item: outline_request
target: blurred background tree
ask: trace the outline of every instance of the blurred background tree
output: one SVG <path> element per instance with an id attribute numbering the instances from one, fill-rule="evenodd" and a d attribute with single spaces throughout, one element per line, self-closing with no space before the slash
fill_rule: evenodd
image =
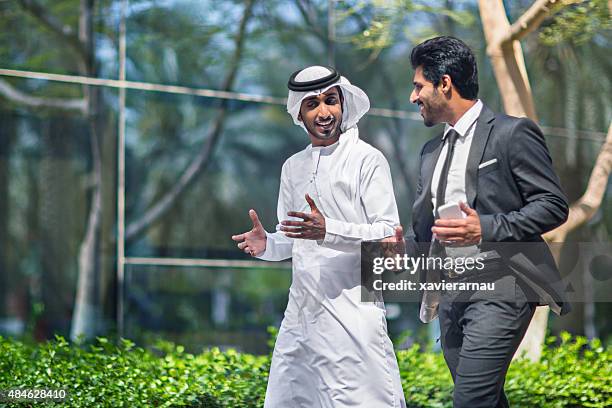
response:
<path id="1" fill-rule="evenodd" d="M 494 78 L 477 1 L 351 1 L 295 0 L 243 1 L 183 0 L 157 1 L 131 0 L 126 11 L 126 80 L 142 83 L 181 86 L 191 90 L 230 91 L 273 97 L 262 103 L 249 102 L 234 95 L 216 97 L 128 88 L 126 104 L 126 255 L 132 257 L 246 260 L 228 237 L 249 227 L 248 208 L 256 208 L 268 230 L 274 228 L 280 168 L 285 159 L 308 144 L 306 135 L 292 123 L 282 104 L 290 72 L 309 64 L 331 64 L 368 93 L 375 108 L 360 125 L 362 137 L 383 151 L 390 161 L 402 224 L 409 224 L 420 147 L 440 129 L 426 129 L 408 100 L 413 74 L 408 58 L 413 45 L 438 33 L 456 35 L 471 45 L 478 57 L 482 99 L 496 111 L 505 106 Z M 21 0 L 0 3 L 0 70 L 0 313 L 2 333 L 23 334 L 28 326 L 37 338 L 48 338 L 54 333 L 91 336 L 116 331 L 117 149 L 120 105 L 115 85 L 90 86 L 76 82 L 18 77 L 15 73 L 36 72 L 102 79 L 118 79 L 121 0 Z M 599 2 L 580 2 L 544 21 L 539 31 L 521 41 L 534 101 L 563 184 L 573 202 L 583 194 L 612 113 L 610 97 L 609 13 Z M 126 334 L 145 343 L 159 336 L 198 347 L 209 344 L 230 344 L 248 351 L 266 352 L 266 326 L 280 323 L 291 275 L 287 269 L 185 267 L 157 265 L 130 265 L 126 270 Z M 389 327 L 394 337 L 407 330 L 411 331 L 404 344 L 433 337 L 428 326 L 418 324 L 415 304 L 389 305 Z M 602 338 L 610 333 L 609 304 L 595 304 L 588 325 L 579 311 L 553 322 L 551 329 L 583 333 L 590 327 Z M 609 198 L 605 196 L 591 220 L 571 234 L 568 240 L 610 240 Z M 513 22 L 532 5 L 532 1 L 504 2 L 504 12 Z"/>

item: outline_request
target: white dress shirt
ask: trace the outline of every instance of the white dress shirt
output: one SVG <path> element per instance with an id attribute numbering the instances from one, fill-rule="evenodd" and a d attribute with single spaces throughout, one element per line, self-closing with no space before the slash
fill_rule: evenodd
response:
<path id="1" fill-rule="evenodd" d="M 445 139 L 448 132 L 453 128 L 459 135 L 456 144 L 449 171 L 445 193 L 445 203 L 452 203 L 467 202 L 465 183 L 467 162 L 475 128 L 477 126 L 473 125 L 479 116 L 483 107 L 483 103 L 478 100 L 471 108 L 467 110 L 454 126 L 446 124 L 442 138 Z M 448 143 L 445 143 L 442 149 L 433 174 L 431 189 L 432 202 L 434 210 L 436 207 L 436 195 L 441 172 L 448 150 Z"/>
<path id="2" fill-rule="evenodd" d="M 475 129 L 477 120 L 484 105 L 479 99 L 475 104 L 463 114 L 454 127 L 446 124 L 443 137 L 444 140 L 449 131 L 453 128 L 459 135 L 456 142 L 447 180 L 447 184 L 445 192 L 445 203 L 458 203 L 461 201 L 467 204 L 466 186 L 465 188 L 467 163 Z M 446 247 L 445 251 L 447 256 L 455 258 L 465 258 L 470 257 L 475 258 L 480 252 L 479 245 L 461 246 L 451 246 Z M 431 189 L 433 208 L 436 209 L 436 195 L 441 172 L 446 156 L 448 149 L 448 143 L 445 143 L 443 147 L 435 168 L 433 176 Z M 431 239 L 435 239 L 435 235 Z"/>

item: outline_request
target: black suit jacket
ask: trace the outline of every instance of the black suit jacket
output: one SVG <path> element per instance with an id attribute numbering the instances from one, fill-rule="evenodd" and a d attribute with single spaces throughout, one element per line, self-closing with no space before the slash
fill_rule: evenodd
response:
<path id="1" fill-rule="evenodd" d="M 506 264 L 534 290 L 541 304 L 549 304 L 555 313 L 564 314 L 570 310 L 564 294 L 565 288 L 551 253 L 541 236 L 565 222 L 569 211 L 567 200 L 559 185 L 559 180 L 552 167 L 552 162 L 542 132 L 534 122 L 526 118 L 519 118 L 494 113 L 484 105 L 475 129 L 466 167 L 466 192 L 468 204 L 479 213 L 482 233 L 482 250 L 497 249 Z M 425 144 L 420 155 L 420 172 L 413 212 L 412 234 L 407 241 L 409 251 L 426 254 L 432 237 L 431 229 L 434 222 L 431 194 L 431 186 L 434 169 L 442 148 L 442 138 L 438 136 Z M 480 169 L 478 165 L 495 159 L 494 163 Z"/>

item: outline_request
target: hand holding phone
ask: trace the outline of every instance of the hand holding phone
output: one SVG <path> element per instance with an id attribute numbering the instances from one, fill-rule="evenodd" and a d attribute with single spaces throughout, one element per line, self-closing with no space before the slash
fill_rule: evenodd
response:
<path id="1" fill-rule="evenodd" d="M 438 210 L 439 218 L 444 219 L 458 219 L 465 218 L 465 213 L 461 209 L 458 203 L 448 203 L 439 207 Z"/>
<path id="2" fill-rule="evenodd" d="M 477 245 L 482 242 L 482 232 L 478 212 L 474 209 L 470 208 L 468 204 L 462 202 L 458 205 L 454 203 L 447 204 L 438 208 L 438 217 L 435 221 L 432 231 L 435 238 L 444 245 L 461 246 Z"/>
<path id="3" fill-rule="evenodd" d="M 465 217 L 465 215 L 462 211 L 458 203 L 451 202 L 441 206 L 438 209 L 438 214 L 440 219 L 460 219 Z M 450 241 L 440 240 L 436 237 L 441 243 L 446 245 L 450 245 L 451 243 Z"/>

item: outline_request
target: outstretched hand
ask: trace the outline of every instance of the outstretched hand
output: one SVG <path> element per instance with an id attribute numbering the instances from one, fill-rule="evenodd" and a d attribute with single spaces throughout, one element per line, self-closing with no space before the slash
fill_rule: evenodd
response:
<path id="1" fill-rule="evenodd" d="M 253 224 L 253 228 L 249 231 L 241 234 L 231 236 L 233 240 L 238 242 L 237 247 L 253 257 L 261 255 L 265 251 L 267 239 L 265 231 L 254 209 L 250 209 L 249 214 Z"/>
<path id="2" fill-rule="evenodd" d="M 305 198 L 309 205 L 311 210 L 310 214 L 294 211 L 288 211 L 287 216 L 302 218 L 303 221 L 299 221 L 285 220 L 281 222 L 281 231 L 283 231 L 287 237 L 303 239 L 320 240 L 324 239 L 326 232 L 325 218 L 316 205 L 313 199 L 306 193 Z"/>

